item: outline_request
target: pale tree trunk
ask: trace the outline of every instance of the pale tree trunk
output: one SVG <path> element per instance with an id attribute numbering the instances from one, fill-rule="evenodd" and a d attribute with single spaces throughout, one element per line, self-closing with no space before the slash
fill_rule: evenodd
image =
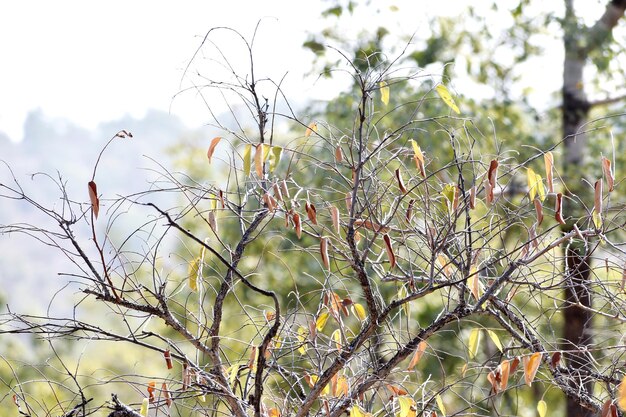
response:
<path id="1" fill-rule="evenodd" d="M 591 202 L 593 196 L 583 182 L 580 174 L 587 146 L 587 135 L 581 132 L 587 120 L 592 105 L 587 98 L 584 89 L 583 71 L 590 52 L 606 46 L 612 30 L 624 14 L 626 0 L 613 0 L 609 2 L 602 17 L 590 28 L 581 27 L 578 23 L 573 6 L 573 0 L 565 0 L 566 14 L 564 21 L 564 37 L 565 55 L 563 79 L 563 114 L 562 127 L 565 140 L 563 176 L 571 199 L 565 208 L 565 213 L 573 218 L 564 228 L 571 230 L 576 220 L 585 214 L 579 210 L 580 204 L 572 203 L 578 199 Z M 565 275 L 565 297 L 563 343 L 562 348 L 569 353 L 564 357 L 573 371 L 590 369 L 591 363 L 586 347 L 592 343 L 591 326 L 591 316 L 588 310 L 580 306 L 591 307 L 592 300 L 588 285 L 591 271 L 590 260 L 585 251 L 584 242 L 575 241 L 570 243 L 563 249 L 566 256 Z M 567 417 L 590 417 L 592 412 L 580 406 L 576 400 L 567 398 Z M 582 374 L 573 383 L 577 388 L 592 394 L 594 389 L 591 380 Z"/>

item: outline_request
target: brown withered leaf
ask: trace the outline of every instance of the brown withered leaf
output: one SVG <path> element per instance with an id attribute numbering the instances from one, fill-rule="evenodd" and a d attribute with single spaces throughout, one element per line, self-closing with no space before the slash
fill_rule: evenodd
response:
<path id="1" fill-rule="evenodd" d="M 614 177 L 613 173 L 611 169 L 611 162 L 608 158 L 604 157 L 602 157 L 602 168 L 604 176 L 607 182 L 608 188 L 608 192 L 612 192 L 614 189 Z"/>
<path id="2" fill-rule="evenodd" d="M 283 200 L 282 193 L 280 187 L 278 183 L 275 183 L 273 186 L 274 197 L 279 201 L 282 202 Z"/>
<path id="3" fill-rule="evenodd" d="M 255 155 L 254 160 L 255 166 L 255 170 L 258 177 L 261 178 L 263 177 L 264 155 L 264 148 L 263 144 L 257 144 L 255 150 Z"/>
<path id="4" fill-rule="evenodd" d="M 531 386 L 541 362 L 542 355 L 540 352 L 536 352 L 529 356 L 524 356 L 524 375 L 525 381 L 528 386 Z"/>
<path id="5" fill-rule="evenodd" d="M 328 252 L 328 242 L 326 237 L 321 237 L 320 242 L 320 252 L 322 260 L 324 267 L 328 270 L 330 270 L 330 262 Z"/>
<path id="6" fill-rule="evenodd" d="M 410 370 L 414 368 L 417 364 L 423 355 L 427 347 L 427 345 L 426 341 L 421 341 L 418 345 L 418 346 L 406 370 Z"/>
<path id="7" fill-rule="evenodd" d="M 211 142 L 207 152 L 207 156 L 209 161 L 209 163 L 211 163 L 212 157 L 216 147 L 221 140 L 223 138 L 219 137 L 214 137 Z"/>
<path id="8" fill-rule="evenodd" d="M 162 390 L 162 395 L 165 400 L 167 407 L 171 407 L 172 403 L 171 395 L 166 383 L 162 383 L 161 392 Z"/>
<path id="9" fill-rule="evenodd" d="M 95 182 L 91 180 L 88 184 L 89 196 L 94 216 L 97 219 L 99 211 L 99 199 L 97 193 L 97 187 Z"/>
<path id="10" fill-rule="evenodd" d="M 402 176 L 400 169 L 401 168 L 397 168 L 395 171 L 396 179 L 397 177 L 398 185 L 400 190 L 403 194 L 407 194 L 408 190 L 407 190 L 403 181 Z"/>
<path id="11" fill-rule="evenodd" d="M 492 203 L 494 199 L 494 189 L 496 188 L 497 180 L 497 171 L 499 164 L 497 160 L 491 160 L 489 169 L 487 177 L 487 181 L 485 185 L 487 195 L 486 196 L 486 200 L 488 204 Z"/>
<path id="12" fill-rule="evenodd" d="M 408 392 L 402 388 L 390 384 L 386 384 L 386 386 L 392 393 L 391 399 L 392 397 L 399 396 L 408 395 Z"/>
<path id="13" fill-rule="evenodd" d="M 343 155 L 341 147 L 338 144 L 335 149 L 335 154 L 334 154 L 336 163 L 339 163 L 343 161 Z"/>
<path id="14" fill-rule="evenodd" d="M 555 219 L 558 223 L 563 225 L 567 223 L 563 220 L 562 209 L 562 193 L 558 193 L 556 197 L 555 208 Z"/>
<path id="15" fill-rule="evenodd" d="M 510 364 L 510 373 L 513 374 L 516 370 L 520 362 L 520 361 L 519 357 L 515 357 Z"/>
<path id="16" fill-rule="evenodd" d="M 292 217 L 297 237 L 300 239 L 302 234 L 302 230 L 300 216 L 298 213 L 294 213 Z"/>
<path id="17" fill-rule="evenodd" d="M 331 217 L 332 223 L 335 231 L 338 235 L 340 232 L 340 226 L 339 211 L 337 207 L 333 206 L 330 207 Z"/>
<path id="18" fill-rule="evenodd" d="M 349 211 L 351 210 L 352 202 L 352 192 L 347 192 L 345 196 L 345 201 L 348 212 Z"/>
<path id="19" fill-rule="evenodd" d="M 602 213 L 603 209 L 602 199 L 603 189 L 603 184 L 601 180 L 597 180 L 595 183 L 594 188 L 594 211 L 599 215 Z"/>
<path id="20" fill-rule="evenodd" d="M 315 225 L 317 225 L 316 209 L 315 206 L 307 201 L 305 204 L 305 211 L 306 209 L 308 219 Z"/>
<path id="21" fill-rule="evenodd" d="M 510 364 L 509 360 L 505 360 L 499 365 L 500 371 L 500 377 L 501 381 L 500 383 L 500 387 L 502 391 L 506 390 L 510 373 Z"/>
<path id="22" fill-rule="evenodd" d="M 559 364 L 561 359 L 562 353 L 559 351 L 555 351 L 557 352 L 554 352 L 551 358 L 551 366 L 552 368 L 556 368 Z"/>
<path id="23" fill-rule="evenodd" d="M 379 224 L 371 222 L 368 220 L 357 219 L 354 223 L 354 228 L 363 227 L 370 230 L 375 232 L 379 232 L 384 234 L 389 232 L 389 227 L 383 226 Z"/>
<path id="24" fill-rule="evenodd" d="M 413 206 L 415 202 L 414 198 L 413 200 L 412 198 L 409 202 L 406 213 L 406 221 L 409 222 L 412 220 L 413 214 Z"/>
<path id="25" fill-rule="evenodd" d="M 393 250 L 392 243 L 388 235 L 384 233 L 383 238 L 385 245 L 386 250 L 390 264 L 390 269 L 394 268 L 396 264 L 396 258 Z"/>
<path id="26" fill-rule="evenodd" d="M 166 362 L 166 365 L 168 370 L 173 368 L 173 367 L 170 350 L 168 349 L 164 351 L 164 358 Z"/>

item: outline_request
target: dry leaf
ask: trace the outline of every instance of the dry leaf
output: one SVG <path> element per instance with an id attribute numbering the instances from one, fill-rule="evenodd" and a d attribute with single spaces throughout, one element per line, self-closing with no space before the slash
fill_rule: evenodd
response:
<path id="1" fill-rule="evenodd" d="M 617 417 L 618 415 L 616 406 L 611 399 L 612 398 L 608 398 L 604 403 L 601 409 L 601 417 Z"/>
<path id="2" fill-rule="evenodd" d="M 396 258 L 394 252 L 393 253 L 392 243 L 388 235 L 384 233 L 383 238 L 385 245 L 386 250 L 390 264 L 390 269 L 394 268 L 396 264 Z"/>
<path id="3" fill-rule="evenodd" d="M 475 299 L 479 300 L 481 293 L 481 285 L 476 265 L 472 265 L 470 269 L 470 275 L 467 281 L 467 285 Z"/>
<path id="4" fill-rule="evenodd" d="M 92 208 L 93 216 L 97 219 L 99 211 L 99 199 L 97 195 L 97 187 L 95 182 L 91 181 L 88 184 L 89 195 Z"/>
<path id="5" fill-rule="evenodd" d="M 255 164 L 255 170 L 258 177 L 261 178 L 263 177 L 264 153 L 263 155 L 264 147 L 262 144 L 258 144 L 256 147 L 254 160 Z"/>
<path id="6" fill-rule="evenodd" d="M 409 201 L 408 207 L 406 213 L 406 221 L 409 222 L 410 222 L 413 216 L 413 206 L 415 202 L 414 198 Z"/>
<path id="7" fill-rule="evenodd" d="M 210 164 L 214 152 L 217 145 L 220 141 L 223 138 L 219 137 L 214 137 L 216 138 L 213 138 L 208 149 L 207 154 L 207 156 Z"/>
<path id="8" fill-rule="evenodd" d="M 513 374 L 516 370 L 520 362 L 520 361 L 519 357 L 515 357 L 512 361 L 510 365 L 510 373 Z"/>
<path id="9" fill-rule="evenodd" d="M 529 357 L 524 355 L 524 373 L 525 381 L 528 386 L 531 386 L 541 362 L 542 354 L 539 352 L 535 352 Z"/>
<path id="10" fill-rule="evenodd" d="M 346 376 L 342 375 L 340 375 L 337 379 L 335 388 L 334 392 L 334 396 L 339 397 L 343 397 L 348 395 L 348 381 Z"/>
<path id="11" fill-rule="evenodd" d="M 420 147 L 415 140 L 410 140 L 414 153 L 414 157 L 416 164 L 416 166 L 420 172 L 423 178 L 426 178 L 425 167 L 424 157 Z"/>
<path id="12" fill-rule="evenodd" d="M 392 398 L 395 396 L 401 396 L 408 395 L 408 392 L 402 388 L 389 384 L 386 385 L 386 386 L 391 392 L 392 390 Z"/>
<path id="13" fill-rule="evenodd" d="M 255 346 L 253 346 L 251 350 L 247 366 L 250 370 L 254 370 L 256 367 L 255 365 L 256 361 L 256 357 L 257 347 Z"/>
<path id="14" fill-rule="evenodd" d="M 328 242 L 326 237 L 322 237 L 320 240 L 320 252 L 322 260 L 324 267 L 328 270 L 330 270 L 330 264 L 328 252 Z"/>
<path id="15" fill-rule="evenodd" d="M 469 205 L 470 209 L 475 209 L 475 204 L 476 190 L 476 186 L 472 186 L 469 191 Z"/>
<path id="16" fill-rule="evenodd" d="M 551 366 L 552 368 L 556 368 L 559 365 L 562 355 L 560 351 L 555 351 L 551 358 Z"/>
<path id="17" fill-rule="evenodd" d="M 404 194 L 407 194 L 408 191 L 405 186 L 403 181 L 402 176 L 400 169 L 401 168 L 397 168 L 395 171 L 395 173 L 398 183 L 400 191 Z"/>
<path id="18" fill-rule="evenodd" d="M 287 186 L 286 180 L 283 179 L 280 184 L 280 186 L 282 193 L 287 199 L 291 197 L 290 196 L 289 190 Z"/>
<path id="19" fill-rule="evenodd" d="M 605 157 L 602 157 L 602 168 L 608 187 L 608 192 L 612 192 L 614 189 L 614 176 L 611 169 L 611 161 Z"/>
<path id="20" fill-rule="evenodd" d="M 216 218 L 216 214 L 214 211 L 210 211 L 208 214 L 208 222 L 211 228 L 216 235 L 218 232 L 218 226 Z"/>
<path id="21" fill-rule="evenodd" d="M 338 164 L 339 163 L 343 161 L 343 156 L 341 147 L 338 144 L 335 149 L 335 154 L 334 152 L 335 160 Z"/>
<path id="22" fill-rule="evenodd" d="M 315 225 L 317 225 L 316 210 L 315 206 L 307 201 L 305 204 L 305 211 L 306 209 L 308 219 Z"/>
<path id="23" fill-rule="evenodd" d="M 166 363 L 167 368 L 168 370 L 173 368 L 173 367 L 170 350 L 168 349 L 164 351 L 164 356 Z"/>
<path id="24" fill-rule="evenodd" d="M 497 160 L 491 160 L 489 168 L 485 186 L 486 190 L 486 200 L 489 205 L 493 202 L 494 198 L 494 189 L 496 188 L 497 180 L 497 171 L 499 164 Z"/>
<path id="25" fill-rule="evenodd" d="M 622 411 L 626 411 L 626 375 L 625 375 L 622 380 L 618 388 L 617 399 L 617 403 L 622 410 Z"/>
<path id="26" fill-rule="evenodd" d="M 155 400 L 155 395 L 154 395 L 156 383 L 155 381 L 150 381 L 148 384 L 147 391 L 149 395 L 149 403 L 153 403 Z"/>
<path id="27" fill-rule="evenodd" d="M 352 192 L 347 192 L 345 196 L 345 201 L 348 212 L 351 210 L 352 202 Z"/>
<path id="28" fill-rule="evenodd" d="M 376 223 L 371 222 L 367 220 L 364 220 L 358 219 L 354 221 L 354 227 L 357 228 L 362 226 L 366 228 L 375 232 L 384 233 L 382 234 L 388 233 L 390 229 L 389 228 Z"/>
<path id="29" fill-rule="evenodd" d="M 500 383 L 500 387 L 502 391 L 506 390 L 510 373 L 510 362 L 507 360 L 505 360 L 499 365 L 500 369 L 500 377 L 501 381 Z"/>
<path id="30" fill-rule="evenodd" d="M 283 200 L 282 191 L 281 193 L 280 187 L 278 183 L 275 183 L 272 188 L 273 188 L 274 196 L 276 199 L 277 200 L 282 202 Z"/>
<path id="31" fill-rule="evenodd" d="M 427 345 L 426 341 L 421 341 L 418 345 L 418 346 L 407 368 L 407 370 L 412 370 L 417 364 L 423 355 L 426 349 Z"/>
<path id="32" fill-rule="evenodd" d="M 553 185 L 553 169 L 554 161 L 552 152 L 546 152 L 544 155 L 545 168 L 546 174 L 546 179 L 549 193 L 553 193 L 554 192 Z"/>
<path id="33" fill-rule="evenodd" d="M 335 231 L 338 235 L 340 232 L 340 226 L 339 211 L 337 207 L 333 206 L 331 206 L 330 208 L 332 223 Z"/>
<path id="34" fill-rule="evenodd" d="M 166 403 L 167 407 L 171 407 L 172 403 L 171 395 L 166 383 L 162 383 L 161 391 Z"/>
<path id="35" fill-rule="evenodd" d="M 562 211 L 562 193 L 558 193 L 556 197 L 555 208 L 555 220 L 560 224 L 565 225 L 566 223 L 563 218 Z"/>
<path id="36" fill-rule="evenodd" d="M 302 234 L 302 230 L 300 216 L 298 213 L 294 213 L 292 219 L 293 217 L 293 221 L 297 237 L 300 239 Z"/>

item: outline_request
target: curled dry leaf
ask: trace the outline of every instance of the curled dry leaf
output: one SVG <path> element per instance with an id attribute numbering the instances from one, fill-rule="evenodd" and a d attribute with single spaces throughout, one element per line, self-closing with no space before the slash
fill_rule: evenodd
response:
<path id="1" fill-rule="evenodd" d="M 499 365 L 500 371 L 500 387 L 502 391 L 506 390 L 510 373 L 510 364 L 509 360 L 505 360 Z"/>
<path id="2" fill-rule="evenodd" d="M 470 209 L 475 209 L 476 188 L 476 187 L 475 185 L 471 187 L 469 191 L 469 205 Z"/>
<path id="3" fill-rule="evenodd" d="M 497 172 L 499 164 L 497 160 L 491 160 L 490 165 L 487 176 L 485 185 L 486 191 L 486 200 L 489 205 L 493 202 L 494 198 L 494 189 L 496 188 L 497 180 Z"/>
<path id="4" fill-rule="evenodd" d="M 351 210 L 352 202 L 352 192 L 347 192 L 345 196 L 345 201 L 348 212 L 349 211 Z"/>
<path id="5" fill-rule="evenodd" d="M 622 380 L 619 386 L 617 396 L 617 403 L 622 410 L 626 412 L 626 375 L 625 375 Z"/>
<path id="6" fill-rule="evenodd" d="M 603 207 L 602 200 L 603 188 L 603 184 L 601 180 L 595 181 L 594 190 L 595 190 L 594 197 L 594 208 L 592 216 L 593 221 L 596 228 L 598 229 L 602 227 L 602 215 Z"/>
<path id="7" fill-rule="evenodd" d="M 167 407 L 171 407 L 172 403 L 171 395 L 166 383 L 162 383 L 162 385 L 161 389 L 163 397 L 165 400 Z"/>
<path id="8" fill-rule="evenodd" d="M 341 147 L 338 145 L 337 145 L 334 152 L 335 160 L 338 164 L 339 163 L 343 161 L 343 155 Z"/>
<path id="9" fill-rule="evenodd" d="M 282 202 L 283 200 L 282 192 L 278 183 L 275 183 L 273 186 L 274 197 L 279 201 Z"/>
<path id="10" fill-rule="evenodd" d="M 559 365 L 561 358 L 562 355 L 560 351 L 555 351 L 557 352 L 554 352 L 551 358 L 551 366 L 552 368 L 556 368 Z"/>
<path id="11" fill-rule="evenodd" d="M 315 206 L 307 201 L 305 204 L 305 211 L 306 209 L 308 219 L 315 225 L 317 225 L 316 209 Z"/>
<path id="12" fill-rule="evenodd" d="M 395 255 L 393 251 L 392 243 L 388 235 L 384 233 L 383 238 L 385 245 L 386 250 L 390 264 L 390 269 L 394 268 L 396 264 L 396 259 Z"/>
<path id="13" fill-rule="evenodd" d="M 407 368 L 407 370 L 412 370 L 417 364 L 423 355 L 426 349 L 427 345 L 426 341 L 421 341 L 418 345 L 418 346 Z"/>
<path id="14" fill-rule="evenodd" d="M 280 187 L 283 195 L 285 198 L 290 198 L 290 195 L 289 190 L 287 185 L 286 180 L 283 179 L 280 183 Z"/>
<path id="15" fill-rule="evenodd" d="M 166 362 L 167 370 L 172 369 L 173 365 L 172 363 L 171 354 L 169 349 L 168 349 L 164 351 L 164 358 Z"/>
<path id="16" fill-rule="evenodd" d="M 546 152 L 544 155 L 545 168 L 546 174 L 546 180 L 549 194 L 554 192 L 553 183 L 553 169 L 554 161 L 552 152 Z"/>
<path id="17" fill-rule="evenodd" d="M 294 227 L 297 235 L 298 239 L 300 239 L 302 234 L 302 230 L 300 216 L 298 213 L 294 213 L 292 218 L 293 218 Z"/>
<path id="18" fill-rule="evenodd" d="M 330 270 L 330 264 L 328 252 L 328 241 L 326 237 L 322 237 L 320 240 L 320 252 L 322 260 L 324 267 L 328 270 Z"/>
<path id="19" fill-rule="evenodd" d="M 540 352 L 536 352 L 529 356 L 524 356 L 524 375 L 525 381 L 528 386 L 531 386 L 541 362 L 542 355 Z"/>
<path id="20" fill-rule="evenodd" d="M 213 232 L 217 234 L 218 232 L 218 225 L 216 217 L 216 213 L 214 211 L 210 211 L 208 214 L 208 221 L 209 225 L 213 231 Z"/>
<path id="21" fill-rule="evenodd" d="M 354 223 L 354 228 L 363 227 L 372 231 L 382 233 L 384 234 L 389 232 L 389 227 L 383 226 L 379 224 L 371 222 L 368 220 L 357 219 Z"/>
<path id="22" fill-rule="evenodd" d="M 556 197 L 555 208 L 555 220 L 560 224 L 565 225 L 566 223 L 563 218 L 562 211 L 562 193 L 558 193 Z"/>
<path id="23" fill-rule="evenodd" d="M 615 404 L 613 402 L 611 398 L 608 398 L 604 403 L 601 409 L 601 417 L 617 417 L 618 415 L 617 408 Z"/>
<path id="24" fill-rule="evenodd" d="M 516 371 L 520 361 L 519 357 L 516 357 L 511 361 L 510 366 L 510 373 L 512 374 Z"/>
<path id="25" fill-rule="evenodd" d="M 216 147 L 222 138 L 220 137 L 214 137 L 211 142 L 207 152 L 207 156 L 209 161 L 209 163 L 211 163 L 212 157 Z"/>
<path id="26" fill-rule="evenodd" d="M 330 208 L 332 223 L 335 231 L 338 235 L 340 232 L 340 226 L 339 211 L 337 207 L 333 206 L 331 206 Z"/>
<path id="27" fill-rule="evenodd" d="M 147 391 L 149 395 L 149 402 L 152 403 L 155 401 L 155 395 L 154 395 L 156 383 L 155 381 L 150 381 L 148 384 Z"/>
<path id="28" fill-rule="evenodd" d="M 608 191 L 611 192 L 614 190 L 614 177 L 613 173 L 611 169 L 611 162 L 608 158 L 604 157 L 602 157 L 602 168 L 604 176 L 607 182 L 608 187 Z"/>
<path id="29" fill-rule="evenodd" d="M 392 398 L 398 396 L 408 395 L 408 392 L 402 388 L 400 387 L 395 386 L 391 384 L 386 384 L 386 386 L 392 393 L 391 399 Z"/>
<path id="30" fill-rule="evenodd" d="M 543 220 L 543 213 L 542 204 L 540 200 L 538 199 L 534 199 L 533 202 L 535 207 L 537 220 L 536 222 L 537 226 L 541 225 L 541 224 Z"/>
<path id="31" fill-rule="evenodd" d="M 413 200 L 412 198 L 409 202 L 406 213 L 406 221 L 409 222 L 412 220 L 413 214 L 413 206 L 415 202 L 414 198 Z"/>
<path id="32" fill-rule="evenodd" d="M 99 211 L 99 199 L 97 195 L 97 187 L 95 182 L 93 181 L 89 181 L 88 186 L 89 196 L 94 216 L 97 219 Z"/>
<path id="33" fill-rule="evenodd" d="M 402 176 L 400 169 L 401 168 L 397 168 L 395 171 L 396 179 L 397 177 L 398 185 L 400 190 L 403 194 L 407 194 L 408 190 L 407 190 L 403 181 Z"/>

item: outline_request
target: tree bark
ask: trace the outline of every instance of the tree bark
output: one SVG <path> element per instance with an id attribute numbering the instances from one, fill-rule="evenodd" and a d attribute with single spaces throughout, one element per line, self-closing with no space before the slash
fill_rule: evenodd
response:
<path id="1" fill-rule="evenodd" d="M 564 138 L 564 162 L 563 177 L 568 190 L 569 203 L 563 211 L 573 220 L 563 227 L 566 231 L 570 231 L 579 219 L 586 215 L 580 209 L 580 204 L 570 204 L 578 199 L 588 202 L 593 196 L 580 177 L 580 168 L 584 162 L 587 135 L 581 131 L 588 118 L 591 105 L 584 91 L 583 72 L 590 52 L 604 46 L 610 39 L 611 31 L 624 14 L 626 0 L 613 0 L 609 2 L 603 15 L 593 26 L 588 28 L 580 27 L 575 14 L 572 0 L 565 0 L 566 12 L 563 25 L 565 54 L 563 81 L 562 133 Z M 590 259 L 586 251 L 585 241 L 574 241 L 564 247 L 565 259 L 565 295 L 563 341 L 561 348 L 565 351 L 565 358 L 573 373 L 572 385 L 588 394 L 593 394 L 593 383 L 583 376 L 576 375 L 578 370 L 590 370 L 591 358 L 587 348 L 593 341 L 591 333 L 592 317 L 586 307 L 591 307 L 592 302 L 589 284 L 591 270 Z M 567 417 L 589 417 L 594 413 L 582 407 L 574 398 L 567 398 Z"/>

